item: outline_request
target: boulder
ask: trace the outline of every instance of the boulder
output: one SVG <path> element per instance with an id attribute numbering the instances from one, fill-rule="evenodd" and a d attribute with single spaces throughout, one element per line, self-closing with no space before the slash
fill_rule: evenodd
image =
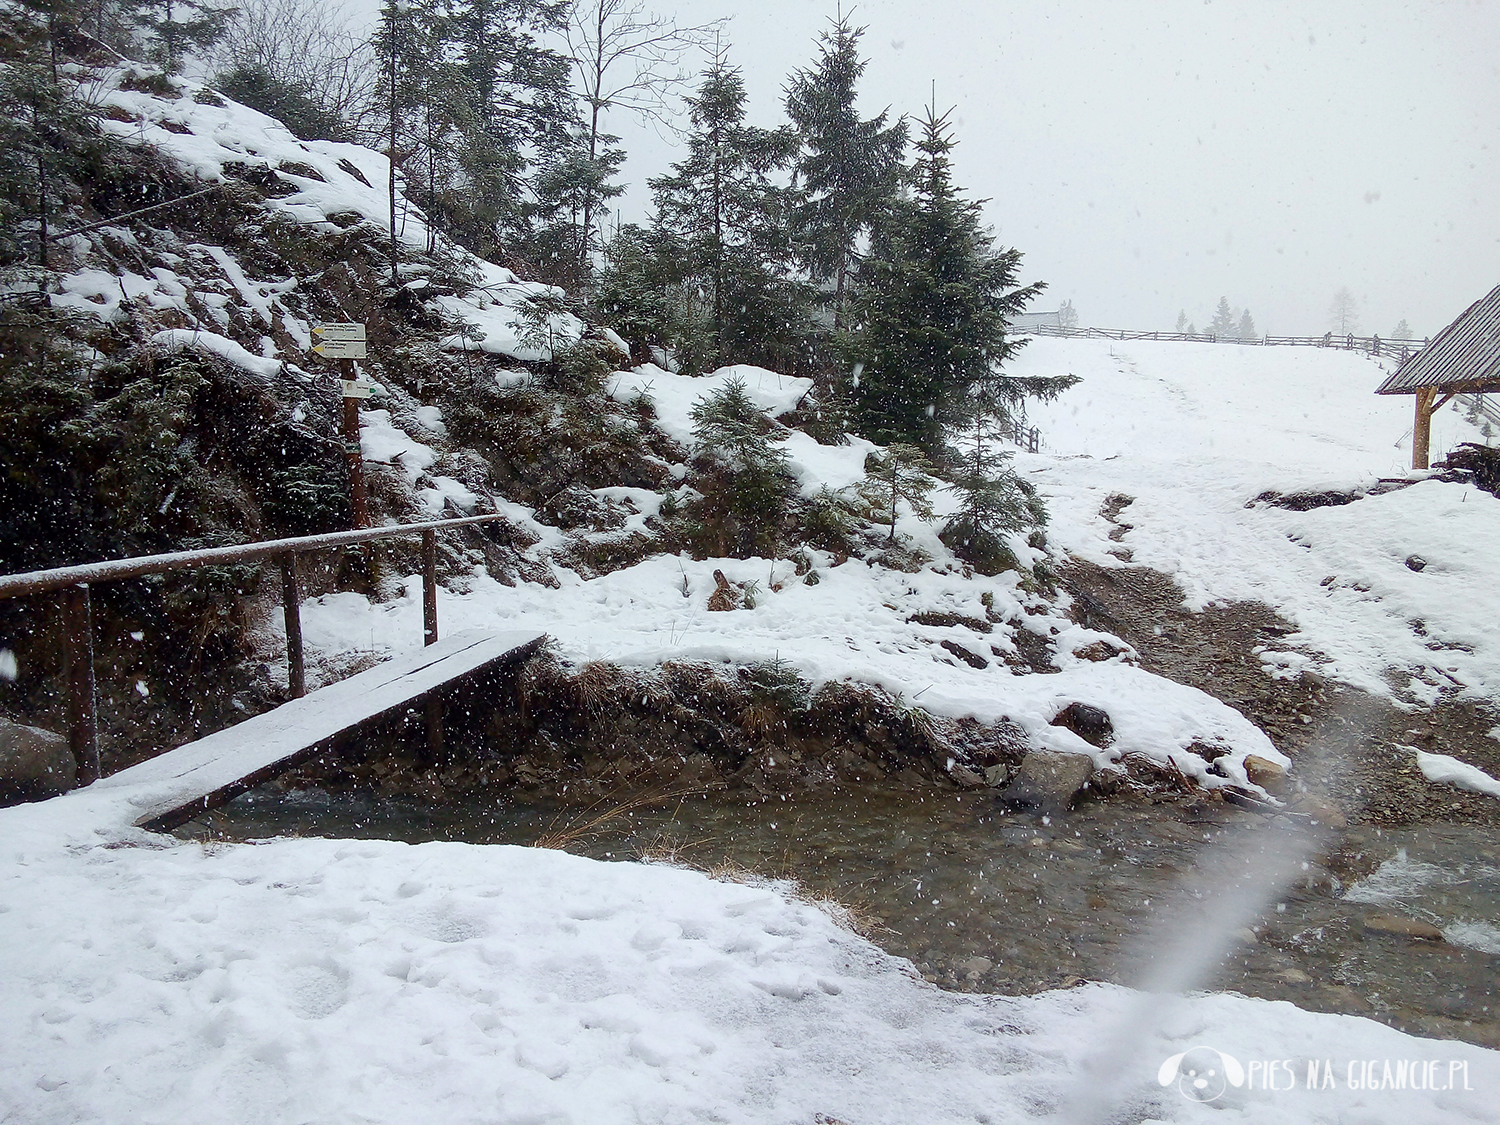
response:
<path id="1" fill-rule="evenodd" d="M 1001 797 L 1007 804 L 1051 810 L 1067 809 L 1095 771 L 1094 760 L 1087 755 L 1045 750 L 1034 750 L 1027 753 Z"/>
<path id="2" fill-rule="evenodd" d="M 1365 917 L 1363 925 L 1368 930 L 1430 941 L 1440 942 L 1444 940 L 1444 934 L 1440 928 L 1424 921 L 1389 915 L 1374 915 Z"/>
<path id="3" fill-rule="evenodd" d="M 1323 798 L 1313 794 L 1300 794 L 1289 802 L 1289 807 L 1293 810 L 1308 816 L 1314 824 L 1329 828 L 1337 829 L 1347 827 L 1347 817 L 1339 808 Z"/>
<path id="4" fill-rule="evenodd" d="M 1125 650 L 1104 640 L 1097 640 L 1073 650 L 1074 657 L 1096 662 L 1101 662 L 1113 659 L 1121 655 Z"/>
<path id="5" fill-rule="evenodd" d="M 76 783 L 76 765 L 67 738 L 49 731 L 0 718 L 0 805 L 8 805 L 55 796 L 71 789 Z"/>
<path id="6" fill-rule="evenodd" d="M 1252 783 L 1273 794 L 1279 794 L 1284 788 L 1287 771 L 1284 766 L 1257 755 L 1248 755 L 1243 762 L 1247 778 Z"/>
<path id="7" fill-rule="evenodd" d="M 951 777 L 961 786 L 965 788 L 975 788 L 984 787 L 987 783 L 985 777 L 973 769 L 961 763 L 954 763 L 948 770 Z"/>
<path id="8" fill-rule="evenodd" d="M 1011 769 L 1008 765 L 1001 763 L 986 767 L 984 771 L 985 783 L 992 787 L 1001 787 L 1009 781 L 1011 774 Z"/>
<path id="9" fill-rule="evenodd" d="M 1103 747 L 1111 741 L 1113 736 L 1113 725 L 1109 714 L 1101 708 L 1074 701 L 1060 711 L 1051 721 L 1051 725 L 1068 729 L 1093 745 Z"/>

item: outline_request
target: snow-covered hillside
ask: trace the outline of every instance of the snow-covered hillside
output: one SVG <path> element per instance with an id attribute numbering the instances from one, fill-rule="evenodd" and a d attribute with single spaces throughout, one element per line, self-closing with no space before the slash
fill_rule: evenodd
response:
<path id="1" fill-rule="evenodd" d="M 878 684 L 938 715 L 1018 722 L 1038 745 L 1092 755 L 1100 764 L 1133 753 L 1170 761 L 1207 786 L 1246 782 L 1241 762 L 1251 754 L 1282 763 L 1287 761 L 1245 717 L 1204 693 L 1139 669 L 1125 654 L 1102 660 L 1094 650 L 1105 635 L 1062 617 L 1013 570 L 992 579 L 970 573 L 937 538 L 937 525 L 906 515 L 898 528 L 933 560 L 913 573 L 806 548 L 818 581 L 809 585 L 792 559 L 695 558 L 665 553 L 590 581 L 556 564 L 561 590 L 534 583 L 503 587 L 477 566 L 464 592 L 439 591 L 440 616 L 448 629 L 533 628 L 556 637 L 566 658 L 651 667 L 666 660 L 785 661 L 814 684 L 843 679 Z M 304 607 L 304 639 L 321 652 L 386 651 L 420 637 L 421 583 L 413 576 L 401 598 L 377 603 L 355 593 L 332 594 Z M 616 375 L 611 387 L 617 397 L 652 396 L 660 424 L 671 436 L 691 442 L 690 407 L 732 375 L 744 378 L 752 395 L 769 414 L 791 408 L 809 384 L 742 366 L 704 378 L 681 377 L 654 367 Z M 824 447 L 795 430 L 785 438 L 791 464 L 807 493 L 848 487 L 862 478 L 867 443 Z M 1115 742 L 1104 752 L 1050 721 L 1074 700 L 1104 708 L 1114 720 Z M 1058 675 L 1018 673 L 1015 629 L 1033 630 L 1054 647 Z M 717 572 L 758 589 L 753 605 L 727 613 L 708 610 Z M 508 512 L 539 540 L 530 550 L 539 560 L 560 543 L 559 531 L 536 521 L 536 513 L 513 504 Z M 643 490 L 599 489 L 599 497 L 630 501 L 642 516 L 655 512 L 663 497 Z M 911 619 L 938 613 L 997 625 L 985 635 L 966 624 L 924 624 Z M 1225 747 L 1216 775 L 1189 746 L 1195 743 Z M 1025 562 L 1045 557 L 1017 536 L 1011 546 Z M 964 647 L 980 668 L 941 647 L 945 641 Z M 938 509 L 953 508 L 952 497 L 939 496 Z"/>
<path id="2" fill-rule="evenodd" d="M 251 845 L 186 844 L 128 828 L 129 791 L 88 788 L 42 804 L 0 810 L 1 1118 L 23 1124 L 83 1121 L 664 1122 L 904 1124 L 1060 1120 L 1079 1093 L 1099 1086 L 1102 1033 L 1139 998 L 1105 984 L 1023 998 L 944 994 L 781 884 L 737 884 L 663 866 L 601 862 L 530 848 L 291 839 Z M 1500 501 L 1468 487 L 1435 482 L 1299 513 L 1256 500 L 1267 492 L 1365 488 L 1401 469 L 1408 402 L 1373 397 L 1380 370 L 1360 358 L 1308 350 L 1041 340 L 1025 350 L 1018 371 L 1081 375 L 1078 387 L 1036 413 L 1047 447 L 1016 462 L 1045 492 L 1055 517 L 1048 548 L 1010 544 L 1028 566 L 1065 552 L 1113 567 L 1118 549 L 1177 578 L 1195 606 L 1219 599 L 1260 598 L 1298 623 L 1304 654 L 1268 654 L 1268 674 L 1310 661 L 1355 685 L 1428 699 L 1445 686 L 1494 699 L 1500 690 L 1500 645 L 1475 627 L 1496 620 Z M 479 565 L 439 594 L 442 629 L 531 627 L 555 636 L 564 657 L 649 667 L 670 659 L 787 662 L 814 683 L 845 678 L 879 684 L 940 715 L 1014 719 L 1035 744 L 1110 759 L 1130 752 L 1170 761 L 1208 787 L 1245 781 L 1245 756 L 1287 761 L 1246 717 L 1206 694 L 1144 671 L 1102 634 L 1074 623 L 1024 575 L 973 576 L 909 510 L 897 527 L 927 558 L 909 571 L 805 548 L 802 560 L 656 554 L 595 579 L 563 564 L 566 535 L 538 510 L 499 497 L 496 505 L 529 535 L 528 558 L 558 582 L 503 585 Z M 1116 1120 L 1471 1123 L 1493 1120 L 1500 1054 L 1461 1043 L 1421 1040 L 1373 1022 L 1225 995 L 1195 995 L 1131 1043 Z M 99 88 L 115 132 L 153 145 L 208 179 L 272 175 L 291 187 L 265 205 L 313 228 L 387 219 L 381 156 L 355 147 L 298 141 L 271 121 L 184 84 L 177 99 L 122 88 L 117 74 Z M 201 347 L 259 378 L 298 367 L 310 339 L 302 278 L 255 281 L 221 246 L 185 245 L 178 261 L 122 277 L 82 264 L 65 277 L 57 302 L 110 319 L 124 297 L 162 315 L 158 347 Z M 429 403 L 398 413 L 375 402 L 361 417 L 366 455 L 400 466 L 415 502 L 431 513 L 479 501 L 457 478 L 424 476 L 448 449 L 443 411 Z M 315 656 L 416 647 L 422 635 L 419 579 L 393 599 L 334 593 L 304 607 L 305 640 Z M 806 384 L 748 367 L 696 380 L 646 367 L 610 379 L 616 403 L 649 395 L 658 427 L 686 448 L 693 404 L 735 374 L 768 416 L 795 406 Z M 528 288 L 497 266 L 471 262 L 482 282 L 472 294 L 438 299 L 475 329 L 446 342 L 524 358 L 513 310 Z M 1206 1045 L 1263 1069 L 1208 1107 L 1157 1081 L 1163 1062 Z M 825 446 L 795 430 L 780 435 L 805 496 L 858 483 L 868 444 Z M 1350 1086 L 1350 1062 L 1432 1063 L 1442 1087 L 1394 1090 Z M 1102 706 L 1114 720 L 1115 742 L 1101 751 L 1050 721 L 1070 701 Z M 595 497 L 629 513 L 618 534 L 641 532 L 672 489 L 596 488 Z M 741 609 L 710 611 L 716 570 L 755 592 Z M 1025 630 L 1049 648 L 1058 671 L 1042 676 L 1015 658 Z M 1116 542 L 1100 507 L 1123 492 L 1131 530 Z M 1333 1064 L 1332 1087 L 1304 1083 L 1309 1059 Z M 1474 436 L 1445 414 L 1435 444 Z M 1225 747 L 1213 774 L 1192 743 Z M 414 210 L 403 235 L 415 247 L 427 237 Z M 219 273 L 223 291 L 203 300 L 205 270 Z M 1291 1063 L 1272 1088 L 1265 1061 Z M 687 479 L 684 461 L 663 467 L 669 481 Z"/>
<path id="3" fill-rule="evenodd" d="M 388 231 L 391 213 L 388 191 L 388 157 L 360 145 L 320 140 L 301 141 L 275 119 L 224 98 L 197 82 L 137 67 L 94 71 L 74 66 L 89 99 L 103 109 L 102 129 L 124 141 L 152 148 L 203 184 L 249 184 L 264 189 L 264 210 L 310 231 L 335 235 L 362 221 Z M 262 376 L 266 359 L 295 365 L 308 361 L 313 341 L 303 302 L 288 296 L 307 284 L 295 277 L 264 281 L 248 275 L 234 256 L 221 246 L 193 243 L 181 247 L 183 253 L 145 272 L 116 275 L 88 265 L 62 277 L 52 303 L 108 319 L 114 317 L 123 298 L 162 314 L 177 313 L 188 329 L 164 329 L 158 342 L 168 348 L 199 346 Z M 526 298 L 560 291 L 520 280 L 509 270 L 455 250 L 475 282 L 469 293 L 437 295 L 435 306 L 470 325 L 467 334 L 450 336 L 444 343 L 453 350 L 475 349 L 525 360 L 541 358 L 547 350 L 521 338 L 516 309 Z M 422 252 L 430 244 L 429 224 L 419 208 L 397 194 L 398 239 L 405 247 Z M 235 307 L 251 316 L 264 334 L 258 341 L 225 342 Z M 582 325 L 564 312 L 551 317 L 555 337 L 576 339 Z M 222 295 L 196 301 L 204 269 L 222 275 Z M 86 260 L 93 247 L 90 239 L 78 234 L 58 244 Z M 403 269 L 404 284 L 418 294 L 429 284 L 425 269 Z M 133 243 L 129 226 L 105 227 L 102 234 Z"/>
<path id="4" fill-rule="evenodd" d="M 1368 691 L 1429 703 L 1442 692 L 1500 700 L 1500 581 L 1500 500 L 1471 486 L 1430 481 L 1338 505 L 1297 512 L 1256 500 L 1266 493 L 1377 492 L 1380 478 L 1409 478 L 1412 398 L 1374 395 L 1385 370 L 1362 355 L 1323 349 L 1038 338 L 1021 351 L 1017 374 L 1079 374 L 1081 384 L 1031 413 L 1045 440 L 1044 453 L 1019 460 L 1051 501 L 1055 543 L 1102 566 L 1126 565 L 1110 551 L 1128 548 L 1132 562 L 1171 574 L 1194 606 L 1243 599 L 1265 601 L 1300 628 L 1287 642 L 1300 652 L 1265 654 L 1270 671 L 1311 667 Z M 1485 440 L 1452 406 L 1433 418 L 1433 448 L 1437 455 L 1461 441 Z M 1117 518 L 1133 528 L 1115 542 L 1099 509 L 1113 493 L 1135 498 Z M 1427 563 L 1419 573 L 1406 565 L 1413 554 Z"/>

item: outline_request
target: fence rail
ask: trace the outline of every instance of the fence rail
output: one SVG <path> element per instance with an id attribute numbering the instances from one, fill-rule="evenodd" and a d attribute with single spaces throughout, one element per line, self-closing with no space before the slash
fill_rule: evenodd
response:
<path id="1" fill-rule="evenodd" d="M 71 749 L 77 764 L 78 785 L 91 784 L 99 775 L 90 585 L 176 571 L 269 558 L 280 562 L 283 609 L 287 640 L 288 686 L 293 698 L 305 695 L 305 671 L 300 616 L 301 595 L 296 560 L 300 553 L 411 535 L 422 536 L 424 643 L 429 646 L 438 640 L 436 551 L 436 531 L 499 521 L 507 518 L 499 513 L 249 543 L 241 545 L 145 556 L 0 576 L 0 599 L 61 591 Z"/>
<path id="2" fill-rule="evenodd" d="M 1088 338 L 1124 341 L 1139 340 L 1220 343 L 1256 346 L 1310 346 L 1359 351 L 1375 356 L 1389 356 L 1397 358 L 1403 363 L 1422 348 L 1428 341 L 1384 339 L 1378 336 L 1335 335 L 1331 332 L 1321 336 L 1264 336 L 1246 339 L 1235 336 L 1221 336 L 1211 333 L 1195 333 L 1123 330 L 1039 324 L 1017 329 L 1026 334 L 1070 338 Z"/>

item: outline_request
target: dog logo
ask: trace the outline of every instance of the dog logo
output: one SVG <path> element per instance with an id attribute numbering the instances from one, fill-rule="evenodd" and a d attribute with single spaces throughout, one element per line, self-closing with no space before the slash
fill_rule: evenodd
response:
<path id="1" fill-rule="evenodd" d="M 1176 1084 L 1179 1091 L 1186 1099 L 1197 1102 L 1210 1103 L 1222 1096 L 1230 1086 L 1239 1087 L 1245 1083 L 1245 1072 L 1241 1063 L 1233 1057 L 1210 1047 L 1197 1046 L 1185 1052 L 1170 1056 L 1160 1067 L 1157 1077 L 1159 1084 L 1164 1087 Z"/>

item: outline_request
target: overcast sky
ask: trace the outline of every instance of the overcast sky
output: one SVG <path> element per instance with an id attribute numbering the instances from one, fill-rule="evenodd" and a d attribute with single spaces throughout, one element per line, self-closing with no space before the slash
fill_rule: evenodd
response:
<path id="1" fill-rule="evenodd" d="M 1500 3 L 1285 2 L 983 2 L 979 0 L 862 0 L 853 19 L 866 27 L 865 110 L 920 113 L 936 80 L 939 110 L 955 107 L 958 181 L 980 198 L 1000 240 L 1023 251 L 1025 277 L 1049 282 L 1038 308 L 1072 298 L 1085 325 L 1170 330 L 1181 308 L 1202 327 L 1221 295 L 1250 309 L 1262 333 L 1322 333 L 1334 291 L 1347 285 L 1360 299 L 1362 329 L 1386 335 L 1405 316 L 1419 336 L 1436 331 L 1500 281 Z M 755 124 L 779 124 L 784 76 L 813 59 L 815 37 L 834 10 L 833 4 L 764 0 L 735 14 L 727 31 L 732 61 L 743 69 Z M 655 136 L 619 119 L 610 125 L 629 139 L 633 192 L 622 206 L 627 220 L 646 211 L 643 181 L 677 156 Z M 681 0 L 665 9 L 694 24 L 730 10 L 722 0 Z"/>
<path id="2" fill-rule="evenodd" d="M 1072 299 L 1085 325 L 1170 330 L 1180 309 L 1203 327 L 1221 296 L 1250 310 L 1261 333 L 1322 334 L 1334 291 L 1347 285 L 1361 302 L 1361 331 L 1387 335 L 1403 316 L 1419 336 L 1435 332 L 1500 281 L 1500 1 L 1276 0 L 1032 0 L 860 0 L 853 21 L 867 27 L 863 108 L 920 114 L 935 83 L 939 110 L 955 108 L 958 182 L 982 199 L 1000 241 L 1024 252 L 1024 277 L 1050 283 L 1037 308 Z M 834 3 L 799 0 L 659 0 L 658 9 L 690 25 L 732 13 L 726 39 L 748 85 L 751 121 L 771 127 L 784 121 L 780 94 L 787 74 L 814 59 L 816 35 L 834 13 Z M 620 205 L 626 221 L 644 218 L 650 202 L 644 181 L 681 156 L 649 130 L 620 117 L 608 124 L 627 140 L 630 192 Z"/>

